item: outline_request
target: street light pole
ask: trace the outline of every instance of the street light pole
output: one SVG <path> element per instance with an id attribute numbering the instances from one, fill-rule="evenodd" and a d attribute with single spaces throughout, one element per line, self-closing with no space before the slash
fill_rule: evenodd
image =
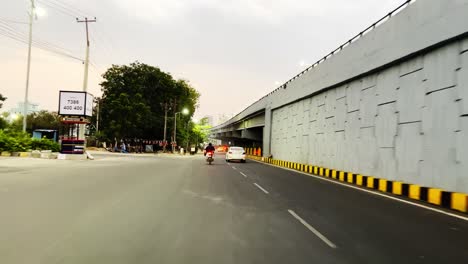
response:
<path id="1" fill-rule="evenodd" d="M 174 133 L 173 137 L 172 152 L 175 153 L 175 146 L 177 141 L 176 140 L 176 133 L 177 123 L 176 125 L 177 121 L 177 114 L 181 113 L 180 112 L 176 112 L 174 118 Z"/>
<path id="2" fill-rule="evenodd" d="M 175 146 L 177 141 L 176 138 L 176 132 L 177 124 L 176 126 L 177 120 L 177 114 L 183 113 L 181 114 L 187 115 L 189 114 L 189 110 L 185 108 L 180 112 L 176 112 L 174 118 L 174 133 L 173 137 L 174 142 L 172 143 L 174 143 L 172 147 L 173 153 L 175 152 Z"/>
<path id="3" fill-rule="evenodd" d="M 164 108 L 164 114 L 165 112 L 164 121 L 164 128 L 163 149 L 163 153 L 167 152 L 166 151 L 167 135 L 167 118 L 168 112 L 170 109 L 171 104 L 170 106 L 166 101 L 165 103 L 161 103 L 161 107 L 162 105 Z"/>
<path id="4" fill-rule="evenodd" d="M 27 122 L 28 101 L 29 85 L 30 71 L 31 61 L 32 39 L 33 22 L 34 16 L 35 5 L 34 0 L 31 0 L 31 9 L 29 15 L 29 33 L 28 54 L 27 69 L 26 84 L 24 101 L 23 116 L 23 132 L 26 132 Z"/>

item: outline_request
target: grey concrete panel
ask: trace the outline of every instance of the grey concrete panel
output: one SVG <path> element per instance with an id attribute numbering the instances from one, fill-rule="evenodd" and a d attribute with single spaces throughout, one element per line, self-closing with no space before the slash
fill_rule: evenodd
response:
<path id="1" fill-rule="evenodd" d="M 459 124 L 459 118 L 457 105 L 452 102 L 456 96 L 454 88 L 444 90 L 432 93 L 427 96 L 427 107 L 424 112 L 423 117 L 423 128 L 424 160 L 421 173 L 421 179 L 423 179 L 426 185 L 453 191 L 457 187 L 456 170 L 456 131 Z"/>
<path id="2" fill-rule="evenodd" d="M 423 144 L 421 134 L 421 123 L 419 122 L 414 123 L 402 124 L 398 126 L 398 133 L 396 140 L 395 154 L 397 163 L 397 169 L 395 179 L 398 180 L 402 180 L 413 183 L 418 183 L 427 186 L 428 181 L 422 180 L 420 174 L 420 161 L 423 160 Z"/>
<path id="3" fill-rule="evenodd" d="M 328 137 L 329 136 L 333 135 L 336 130 L 335 119 L 335 117 L 329 117 L 325 119 L 325 133 Z"/>
<path id="4" fill-rule="evenodd" d="M 336 98 L 337 100 L 341 98 L 344 98 L 346 95 L 346 88 L 347 86 L 345 85 L 343 85 L 333 90 L 337 91 L 336 92 Z"/>
<path id="5" fill-rule="evenodd" d="M 378 152 L 377 141 L 375 135 L 375 127 L 370 127 L 366 128 L 360 128 L 360 137 L 358 151 L 358 159 L 359 163 L 356 169 L 362 174 L 367 175 L 376 175 L 379 161 L 378 156 Z"/>
<path id="6" fill-rule="evenodd" d="M 376 92 L 377 96 L 377 103 L 382 104 L 396 101 L 396 93 L 399 86 L 399 76 L 398 67 L 391 67 L 380 72 L 377 76 Z"/>
<path id="7" fill-rule="evenodd" d="M 459 192 L 466 192 L 468 188 L 468 178 L 466 176 L 468 169 L 468 117 L 465 116 L 460 118 L 461 127 L 460 131 L 456 132 L 456 187 L 452 190 Z"/>
<path id="8" fill-rule="evenodd" d="M 358 110 L 359 110 L 360 102 L 360 93 L 362 89 L 362 82 L 361 80 L 357 80 L 350 83 L 346 90 L 346 94 L 347 112 L 352 112 Z"/>
<path id="9" fill-rule="evenodd" d="M 318 116 L 318 104 L 317 97 L 313 97 L 310 102 L 309 119 L 310 121 L 314 121 L 317 120 Z"/>
<path id="10" fill-rule="evenodd" d="M 345 129 L 345 125 L 347 113 L 346 100 L 345 96 L 341 98 L 336 101 L 335 117 L 337 118 L 335 118 L 336 128 L 335 126 L 336 131 L 341 131 Z"/>
<path id="11" fill-rule="evenodd" d="M 413 72 L 420 70 L 422 70 L 424 66 L 423 65 L 423 61 L 424 63 L 423 57 L 419 56 L 418 57 L 411 59 L 402 63 L 399 68 L 399 75 L 402 76 L 406 75 Z"/>
<path id="12" fill-rule="evenodd" d="M 375 172 L 378 174 L 378 178 L 379 177 L 390 180 L 401 180 L 402 177 L 399 177 L 396 170 L 397 166 L 396 167 L 395 149 L 393 148 L 379 148 L 378 151 L 378 156 L 379 160 L 378 165 L 378 172 Z M 369 175 L 371 176 L 375 176 L 377 175 Z"/>
<path id="13" fill-rule="evenodd" d="M 335 132 L 334 136 L 335 148 L 336 153 L 335 154 L 335 159 L 331 161 L 330 162 L 330 167 L 334 169 L 340 170 L 344 170 L 344 167 L 343 162 L 346 158 L 345 139 L 345 132 L 343 131 L 338 131 L 340 132 Z"/>
<path id="14" fill-rule="evenodd" d="M 461 65 L 461 69 L 456 73 L 457 75 L 457 99 L 461 99 L 461 103 L 460 108 L 461 106 L 461 111 L 460 115 L 464 115 L 468 114 L 468 52 L 466 52 L 460 55 Z"/>
<path id="15" fill-rule="evenodd" d="M 391 148 L 395 146 L 395 137 L 397 134 L 397 128 L 398 120 L 396 112 L 396 103 L 391 103 L 389 104 L 382 105 L 378 107 L 378 113 L 376 119 L 376 133 L 377 143 L 378 147 L 383 148 Z"/>
<path id="16" fill-rule="evenodd" d="M 357 139 L 359 139 L 360 133 L 360 128 L 359 111 L 355 111 L 357 112 L 348 113 L 346 118 L 345 131 L 346 141 L 353 141 Z"/>
<path id="17" fill-rule="evenodd" d="M 317 129 L 316 133 L 324 133 L 325 131 L 325 105 L 323 105 L 318 107 L 317 124 L 316 129 Z"/>
<path id="18" fill-rule="evenodd" d="M 461 45 L 461 52 L 465 52 L 468 51 L 468 38 L 464 38 L 466 39 L 462 40 Z"/>
<path id="19" fill-rule="evenodd" d="M 423 110 L 423 115 L 422 122 L 423 120 L 422 132 L 426 134 L 436 133 L 435 135 L 439 136 L 438 141 L 444 142 L 442 139 L 447 136 L 449 136 L 451 132 L 458 130 L 459 126 L 459 112 L 458 105 L 456 102 L 456 88 L 450 88 L 445 90 L 437 91 L 426 96 L 426 106 Z"/>
<path id="20" fill-rule="evenodd" d="M 376 91 L 375 93 L 376 88 L 375 87 L 371 87 L 361 92 L 360 109 L 359 114 L 360 112 L 361 126 L 361 127 L 365 127 L 374 126 L 375 124 L 375 119 L 377 112 L 377 108 Z"/>
<path id="21" fill-rule="evenodd" d="M 377 75 L 373 74 L 372 75 L 368 75 L 363 78 L 362 81 L 362 89 L 364 90 L 373 87 L 375 87 L 377 83 Z"/>
<path id="22" fill-rule="evenodd" d="M 325 101 L 325 117 L 331 117 L 335 115 L 336 99 L 336 90 L 334 89 L 332 90 L 330 90 L 325 93 L 326 98 Z"/>
<path id="23" fill-rule="evenodd" d="M 445 46 L 425 55 L 424 58 L 424 67 L 423 71 L 424 75 L 424 79 L 427 80 L 426 93 L 445 88 L 456 85 L 456 74 L 455 70 L 460 66 L 458 60 L 460 52 L 459 44 L 458 42 L 447 46 Z"/>
<path id="24" fill-rule="evenodd" d="M 404 123 L 411 122 L 420 121 L 422 117 L 422 109 L 424 106 L 425 93 L 425 89 L 422 80 L 422 75 L 420 70 L 411 74 L 406 75 L 400 78 L 400 87 L 397 92 L 397 102 L 396 104 L 399 115 L 399 123 Z"/>
<path id="25" fill-rule="evenodd" d="M 309 135 L 302 135 L 301 140 L 301 145 L 300 149 L 299 162 L 302 163 L 308 163 L 309 151 L 309 147 L 310 143 L 309 139 Z"/>

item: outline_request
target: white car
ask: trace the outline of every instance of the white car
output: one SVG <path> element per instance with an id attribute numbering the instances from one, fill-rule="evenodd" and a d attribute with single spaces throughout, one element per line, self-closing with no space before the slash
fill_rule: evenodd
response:
<path id="1" fill-rule="evenodd" d="M 246 160 L 245 150 L 241 147 L 229 147 L 229 148 L 226 154 L 226 161 L 229 162 L 233 160 L 240 160 L 243 164 Z"/>

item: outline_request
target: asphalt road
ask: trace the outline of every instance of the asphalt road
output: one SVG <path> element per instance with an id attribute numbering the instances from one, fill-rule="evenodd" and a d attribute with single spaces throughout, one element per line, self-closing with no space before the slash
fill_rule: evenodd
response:
<path id="1" fill-rule="evenodd" d="M 0 159 L 0 263 L 16 264 L 45 263 L 115 264 L 124 263 L 352 263 L 468 263 L 468 222 L 463 220 L 375 195 L 355 190 L 297 173 L 254 162 L 227 164 L 219 154 L 212 166 L 207 165 L 201 156 L 173 158 L 169 157 L 99 156 L 93 161 L 42 161 L 20 162 L 16 159 Z"/>

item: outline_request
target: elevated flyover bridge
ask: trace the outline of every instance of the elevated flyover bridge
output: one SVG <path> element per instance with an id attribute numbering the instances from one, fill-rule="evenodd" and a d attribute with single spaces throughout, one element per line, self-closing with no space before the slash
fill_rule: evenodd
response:
<path id="1" fill-rule="evenodd" d="M 212 129 L 212 137 L 246 147 L 262 147 L 262 156 L 287 164 L 299 164 L 371 177 L 388 183 L 381 190 L 393 191 L 393 183 L 400 194 L 451 206 L 456 203 L 463 207 L 468 203 L 465 199 L 468 187 L 468 99 L 468 0 L 451 1 L 429 0 L 408 1 L 282 85 L 260 99 L 226 122 Z M 461 194 L 460 199 L 451 197 L 456 194 Z"/>

